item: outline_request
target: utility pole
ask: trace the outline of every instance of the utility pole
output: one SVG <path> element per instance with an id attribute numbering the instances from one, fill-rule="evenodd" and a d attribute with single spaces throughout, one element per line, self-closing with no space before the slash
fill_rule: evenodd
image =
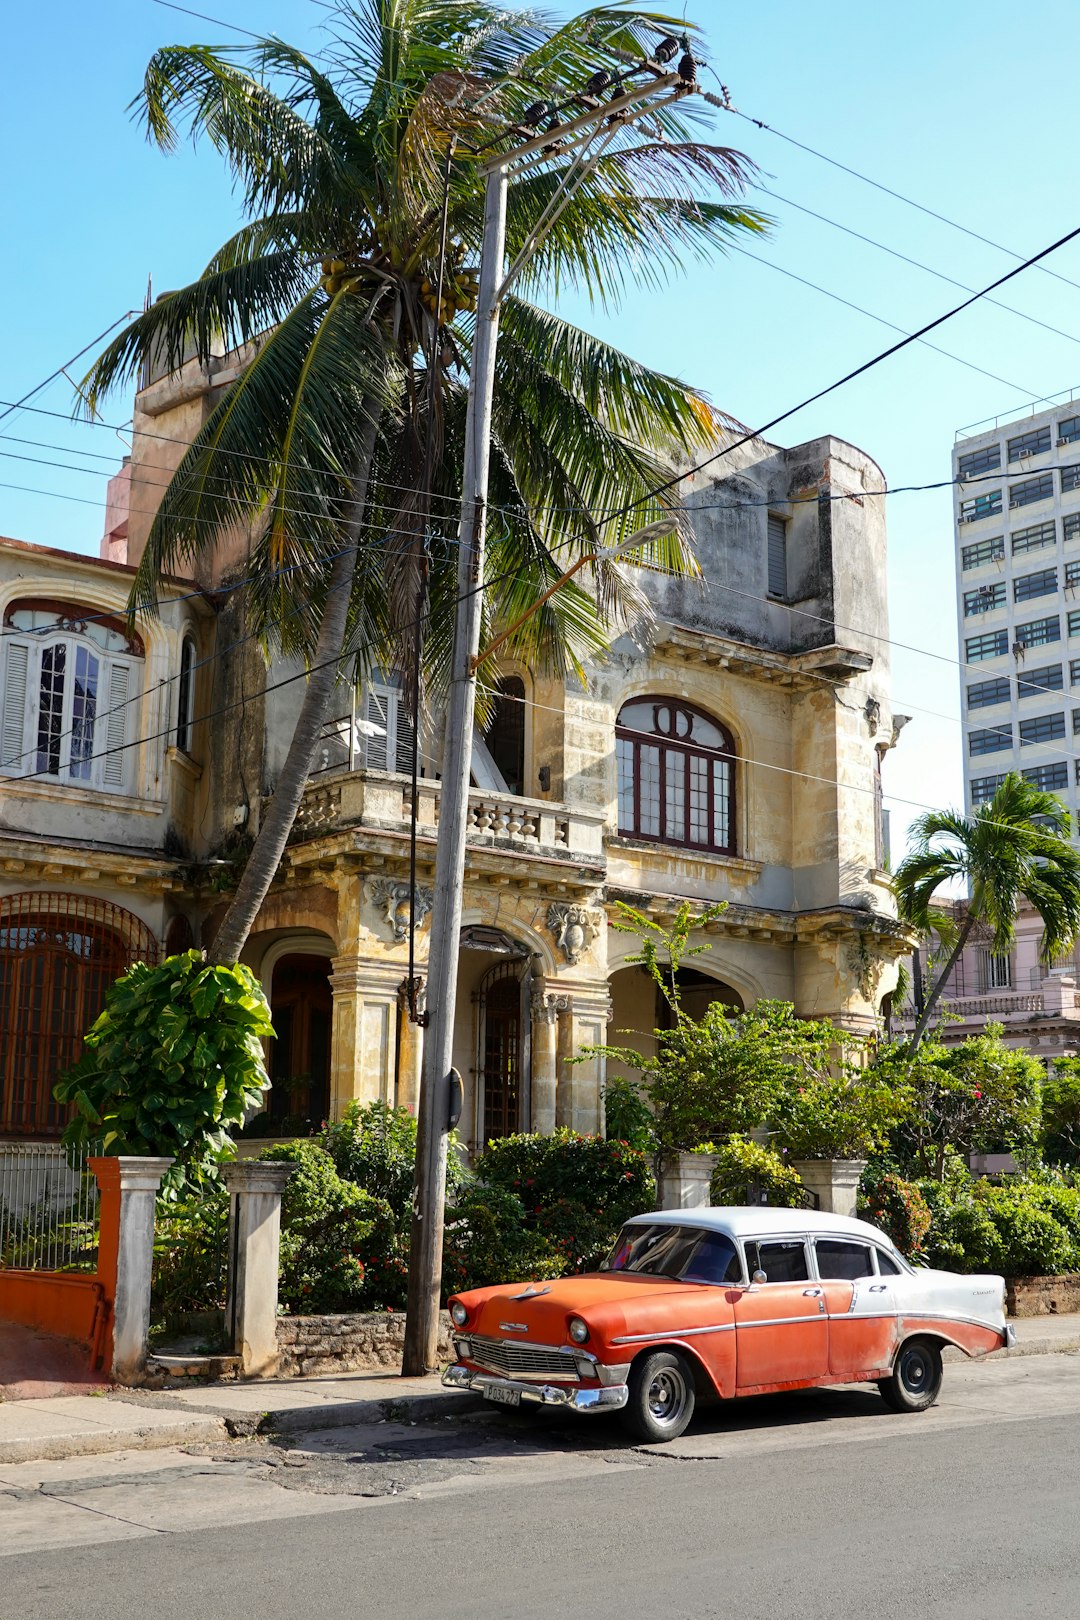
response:
<path id="1" fill-rule="evenodd" d="M 459 532 L 458 593 L 441 773 L 435 880 L 427 976 L 427 1018 L 420 1094 L 403 1376 L 418 1376 L 436 1367 L 454 1031 L 479 642 L 481 623 L 489 454 L 499 310 L 505 292 L 572 197 L 576 182 L 589 172 L 588 146 L 602 129 L 604 145 L 636 118 L 696 89 L 694 64 L 688 49 L 676 72 L 665 69 L 681 45 L 670 36 L 659 44 L 655 56 L 620 74 L 601 73 L 561 104 L 538 102 L 525 112 L 516 133 L 521 143 L 514 150 L 488 159 L 480 281 L 465 430 L 462 519 Z M 574 154 L 562 182 L 511 266 L 504 272 L 507 191 L 512 174 L 553 154 Z M 564 107 L 587 109 L 560 122 Z M 598 92 L 607 89 L 612 98 L 601 107 Z M 646 84 L 629 82 L 645 73 Z"/>

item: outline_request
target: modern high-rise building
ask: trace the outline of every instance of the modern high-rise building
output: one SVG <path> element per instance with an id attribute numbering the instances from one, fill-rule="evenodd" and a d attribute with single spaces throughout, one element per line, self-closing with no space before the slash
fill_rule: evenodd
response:
<path id="1" fill-rule="evenodd" d="M 1080 402 L 1079 398 L 1014 420 L 997 422 L 958 434 L 953 459 L 955 540 L 966 805 L 970 811 L 990 799 L 1007 771 L 1015 769 L 1043 788 L 1060 794 L 1071 810 L 1074 839 L 1078 828 L 1080 745 Z"/>

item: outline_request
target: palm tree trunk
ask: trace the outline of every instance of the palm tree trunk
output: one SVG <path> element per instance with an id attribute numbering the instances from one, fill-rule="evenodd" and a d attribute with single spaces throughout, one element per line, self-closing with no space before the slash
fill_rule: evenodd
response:
<path id="1" fill-rule="evenodd" d="M 928 995 L 911 1040 L 909 1051 L 913 1054 L 919 1046 L 946 982 L 967 941 L 975 922 L 974 914 L 970 912 L 962 926 L 955 945 L 943 969 Z"/>
<path id="2" fill-rule="evenodd" d="M 369 400 L 369 420 L 358 453 L 351 494 L 351 509 L 344 531 L 345 545 L 332 564 L 317 644 L 300 711 L 283 767 L 234 897 L 207 954 L 210 964 L 235 965 L 279 866 L 306 787 L 315 750 L 328 715 L 340 667 L 340 657 L 346 633 L 360 535 L 365 517 L 367 487 L 377 428 L 377 403 Z"/>

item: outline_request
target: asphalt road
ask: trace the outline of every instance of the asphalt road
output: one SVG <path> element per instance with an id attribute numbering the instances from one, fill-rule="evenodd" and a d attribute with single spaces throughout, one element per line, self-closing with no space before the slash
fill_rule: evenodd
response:
<path id="1" fill-rule="evenodd" d="M 822 1391 L 741 1403 L 704 1415 L 673 1448 L 632 1448 L 604 1421 L 564 1426 L 497 1412 L 489 1421 L 348 1429 L 192 1451 L 0 1467 L 0 1616 L 7 1620 L 227 1617 L 406 1617 L 410 1620 L 577 1620 L 712 1620 L 885 1620 L 889 1617 L 1073 1620 L 1080 1610 L 1080 1359 L 1072 1354 L 949 1367 L 941 1404 L 921 1417 L 892 1416 L 872 1390 Z"/>

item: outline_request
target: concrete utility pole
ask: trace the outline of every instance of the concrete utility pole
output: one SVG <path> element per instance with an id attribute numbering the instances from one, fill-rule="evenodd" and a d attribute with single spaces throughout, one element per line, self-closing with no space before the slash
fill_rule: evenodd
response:
<path id="1" fill-rule="evenodd" d="M 600 108 L 594 95 L 586 112 L 557 124 L 558 107 L 538 103 L 523 116 L 527 126 L 547 123 L 547 131 L 488 161 L 480 283 L 465 432 L 462 517 L 459 534 L 458 595 L 441 774 L 435 881 L 427 977 L 427 1010 L 420 1098 L 403 1376 L 417 1376 L 436 1367 L 455 1013 L 482 596 L 489 455 L 499 309 L 506 291 L 566 206 L 599 154 L 588 156 L 588 147 L 602 129 L 602 147 L 635 118 L 695 89 L 693 63 L 688 53 L 676 73 L 648 60 L 622 76 L 604 75 L 605 83 L 616 86 L 613 98 Z M 574 154 L 561 184 L 509 269 L 504 273 L 507 192 L 510 175 L 553 152 Z M 649 82 L 622 89 L 622 80 L 645 72 Z"/>

